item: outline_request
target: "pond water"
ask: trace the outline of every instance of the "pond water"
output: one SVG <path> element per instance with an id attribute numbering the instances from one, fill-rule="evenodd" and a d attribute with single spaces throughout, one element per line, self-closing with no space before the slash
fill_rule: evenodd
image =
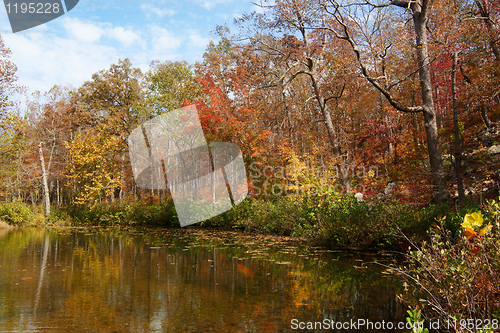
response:
<path id="1" fill-rule="evenodd" d="M 331 329 L 327 326 L 309 330 L 298 329 L 308 322 L 341 322 L 361 319 L 374 322 L 403 322 L 407 308 L 395 299 L 401 288 L 398 281 L 381 273 L 383 267 L 371 263 L 375 261 L 386 263 L 393 258 L 368 254 L 352 254 L 307 246 L 298 240 L 241 233 L 191 229 L 114 230 L 86 229 L 45 230 L 40 229 L 17 229 L 13 230 L 0 230 L 0 332 L 301 332 L 345 332 L 353 329 Z M 374 331 L 365 327 L 357 327 L 357 332 Z"/>

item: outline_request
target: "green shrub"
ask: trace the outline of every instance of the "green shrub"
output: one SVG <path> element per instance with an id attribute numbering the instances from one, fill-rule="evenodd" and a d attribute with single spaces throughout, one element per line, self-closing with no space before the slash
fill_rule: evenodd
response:
<path id="1" fill-rule="evenodd" d="M 68 213 L 66 209 L 59 207 L 52 207 L 51 210 L 50 214 L 46 221 L 49 225 L 56 225 L 60 226 L 67 225 L 71 225 L 73 221 L 71 217 Z"/>
<path id="2" fill-rule="evenodd" d="M 76 223 L 99 225 L 113 225 L 122 224 L 127 225 L 131 224 L 138 225 L 153 225 L 170 226 L 174 225 L 177 220 L 175 216 L 175 210 L 172 202 L 148 205 L 140 202 L 125 202 L 127 203 L 107 204 L 100 204 L 90 208 L 78 206 L 72 206 L 65 209 L 65 211 Z"/>
<path id="3" fill-rule="evenodd" d="M 392 246 L 395 242 L 394 234 L 397 229 L 394 225 L 399 207 L 378 203 L 358 202 L 353 193 L 342 196 L 331 195 L 327 194 L 304 199 L 302 203 L 302 215 L 294 234 L 298 235 L 302 234 L 307 238 L 335 247 L 360 247 L 383 246 Z"/>
<path id="4" fill-rule="evenodd" d="M 169 202 L 167 203 L 163 203 L 151 205 L 139 204 L 129 206 L 129 210 L 127 215 L 127 219 L 132 223 L 139 224 L 155 225 L 168 226 L 173 226 L 178 225 L 178 221 L 173 203 Z"/>
<path id="5" fill-rule="evenodd" d="M 286 197 L 273 196 L 265 199 L 249 197 L 229 211 L 205 221 L 201 222 L 201 225 L 228 228 L 240 228 L 265 233 L 271 233 L 285 235 L 291 235 L 300 217 L 300 207 Z"/>
<path id="6" fill-rule="evenodd" d="M 429 330 L 426 328 L 424 328 L 424 319 L 421 318 L 421 309 L 417 308 L 416 308 L 412 310 L 407 310 L 409 317 L 406 318 L 407 322 L 411 325 L 412 329 L 411 333 L 429 333 Z"/>
<path id="7" fill-rule="evenodd" d="M 389 203 L 373 200 L 369 202 L 358 202 L 353 194 L 340 196 L 330 193 L 325 193 L 298 199 L 281 196 L 269 196 L 262 198 L 249 197 L 230 210 L 196 225 L 228 229 L 237 228 L 260 232 L 294 236 L 334 247 L 371 247 L 400 248 L 405 245 L 397 231 L 423 239 L 432 223 L 440 216 L 446 215 L 446 227 L 456 235 L 460 229 L 460 214 L 464 214 L 469 208 L 453 212 L 445 205 L 437 206 L 417 207 L 406 204 Z M 78 223 L 101 225 L 118 225 L 122 224 L 137 225 L 179 226 L 173 202 L 149 205 L 141 202 L 128 202 L 120 204 L 107 204 L 97 205 L 92 208 L 70 207 L 65 209 L 68 216 Z"/>
<path id="8" fill-rule="evenodd" d="M 36 218 L 31 210 L 26 204 L 19 201 L 15 201 L 11 203 L 7 203 L 0 205 L 0 219 L 8 223 L 8 224 L 20 226 L 23 225 L 29 225 L 33 223 Z"/>
<path id="9" fill-rule="evenodd" d="M 293 235 L 302 236 L 335 247 L 388 247 L 393 248 L 402 246 L 406 242 L 401 238 L 400 231 L 417 239 L 425 239 L 427 231 L 439 216 L 446 216 L 445 227 L 455 235 L 460 231 L 460 216 L 471 210 L 471 206 L 461 209 L 457 212 L 451 210 L 447 205 L 431 205 L 424 207 L 419 207 L 408 204 L 387 203 L 375 200 L 358 202 L 353 193 L 342 196 L 338 196 L 330 194 L 324 194 L 306 198 L 302 201 L 301 206 L 296 212 L 302 214 L 293 228 Z"/>

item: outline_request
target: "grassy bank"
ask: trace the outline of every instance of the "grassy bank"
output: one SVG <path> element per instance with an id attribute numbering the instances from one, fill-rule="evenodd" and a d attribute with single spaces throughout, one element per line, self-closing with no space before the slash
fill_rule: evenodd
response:
<path id="1" fill-rule="evenodd" d="M 420 207 L 392 202 L 358 202 L 352 194 L 343 196 L 319 196 L 294 200 L 284 197 L 269 197 L 265 199 L 248 198 L 231 210 L 192 227 L 215 227 L 223 229 L 232 229 L 236 228 L 258 232 L 300 237 L 313 242 L 334 247 L 387 248 L 401 247 L 405 242 L 400 235 L 400 231 L 415 238 L 423 237 L 428 229 L 439 217 L 446 216 L 444 226 L 453 234 L 458 234 L 463 216 L 467 213 L 478 209 L 477 204 L 470 204 L 458 210 L 444 204 L 439 206 L 431 205 Z M 134 202 L 96 205 L 92 208 L 73 206 L 52 209 L 51 216 L 44 218 L 42 208 L 28 206 L 20 202 L 0 205 L 0 219 L 12 225 L 24 226 L 41 225 L 60 225 L 149 226 L 178 227 L 179 225 L 174 206 L 172 202 L 151 205 Z"/>

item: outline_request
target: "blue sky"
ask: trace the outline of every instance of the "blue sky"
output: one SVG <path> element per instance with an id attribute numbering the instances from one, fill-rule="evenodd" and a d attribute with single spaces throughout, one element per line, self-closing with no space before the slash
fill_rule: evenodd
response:
<path id="1" fill-rule="evenodd" d="M 80 0 L 79 4 L 65 15 L 40 26 L 13 34 L 8 19 L 4 6 L 0 4 L 0 33 L 6 45 L 12 52 L 11 60 L 18 66 L 19 85 L 27 86 L 30 92 L 37 90 L 45 92 L 55 84 L 77 87 L 90 78 L 92 74 L 102 69 L 106 69 L 119 59 L 129 58 L 135 66 L 147 71 L 152 60 L 186 60 L 189 64 L 201 59 L 209 40 L 218 41 L 217 36 L 212 33 L 218 25 L 227 24 L 231 26 L 233 19 L 244 13 L 260 9 L 247 0 L 114 0 Z"/>

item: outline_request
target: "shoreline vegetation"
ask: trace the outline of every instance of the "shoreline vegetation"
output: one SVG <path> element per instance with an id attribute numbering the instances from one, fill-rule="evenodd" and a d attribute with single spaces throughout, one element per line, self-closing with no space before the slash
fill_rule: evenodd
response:
<path id="1" fill-rule="evenodd" d="M 225 213 L 185 228 L 212 228 L 224 230 L 241 230 L 263 234 L 290 236 L 312 244 L 335 248 L 357 248 L 361 249 L 406 251 L 408 247 L 408 238 L 418 243 L 428 238 L 427 232 L 438 220 L 455 237 L 460 237 L 464 215 L 481 210 L 480 201 L 471 197 L 458 207 L 451 201 L 447 203 L 422 205 L 399 203 L 395 200 L 360 200 L 353 193 L 340 196 L 332 195 L 319 195 L 302 198 L 293 198 L 282 196 L 262 198 L 248 197 L 241 203 Z M 173 202 L 169 201 L 160 203 L 130 202 L 97 204 L 92 207 L 77 205 L 52 208 L 50 215 L 45 216 L 43 206 L 32 206 L 20 201 L 0 204 L 0 228 L 23 227 L 151 227 L 180 228 Z"/>

